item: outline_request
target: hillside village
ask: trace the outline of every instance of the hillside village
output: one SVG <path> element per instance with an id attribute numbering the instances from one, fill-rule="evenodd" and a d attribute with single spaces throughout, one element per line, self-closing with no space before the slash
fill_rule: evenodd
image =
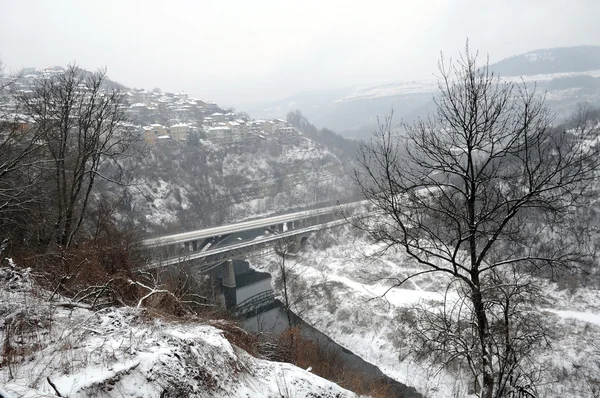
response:
<path id="1" fill-rule="evenodd" d="M 232 110 L 222 108 L 213 102 L 192 98 L 184 92 L 172 93 L 155 89 L 151 91 L 144 89 L 128 89 L 109 80 L 109 84 L 121 88 L 125 97 L 123 102 L 126 107 L 125 113 L 128 120 L 122 124 L 123 128 L 138 130 L 146 143 L 151 147 L 171 142 L 184 143 L 194 140 L 202 139 L 221 144 L 233 144 L 257 140 L 277 141 L 282 144 L 293 144 L 298 142 L 298 131 L 283 119 L 263 120 L 254 120 L 245 114 L 236 114 Z M 13 95 L 29 95 L 32 84 L 36 79 L 43 79 L 65 72 L 61 67 L 40 70 L 26 69 L 13 83 Z M 13 104 L 13 115 L 3 115 L 3 119 L 9 119 L 23 124 L 24 128 L 32 119 L 18 111 L 17 106 Z"/>
<path id="2" fill-rule="evenodd" d="M 135 88 L 131 89 L 105 78 L 100 89 L 101 95 L 112 95 L 112 89 L 118 89 L 118 105 L 122 117 L 104 140 L 113 147 L 127 140 L 148 156 L 136 157 L 140 173 L 123 191 L 111 189 L 94 191 L 92 198 L 100 200 L 101 192 L 112 195 L 112 199 L 127 204 L 122 210 L 122 217 L 130 218 L 148 232 L 157 228 L 176 229 L 212 225 L 251 216 L 255 212 L 278 212 L 310 206 L 314 203 L 329 203 L 352 194 L 347 190 L 352 184 L 339 182 L 347 178 L 344 163 L 322 143 L 315 141 L 283 119 L 253 120 L 245 112 L 236 113 L 213 102 L 194 98 L 183 92 L 173 93 Z M 0 131 L 1 143 L 17 128 L 23 137 L 34 134 L 41 128 L 25 107 L 35 103 L 40 87 L 65 74 L 65 69 L 58 67 L 40 70 L 28 69 L 10 81 L 11 88 L 1 100 L 3 105 L 0 123 L 11 127 Z M 92 94 L 82 79 L 73 91 L 73 95 L 85 98 Z M 41 144 L 46 138 L 39 136 L 31 137 Z M 183 224 L 178 220 L 190 220 Z M 91 72 L 83 71 L 89 77 Z"/>
<path id="3" fill-rule="evenodd" d="M 214 142 L 225 143 L 238 143 L 257 139 L 276 140 L 280 142 L 289 144 L 296 141 L 298 132 L 287 122 L 281 119 L 267 120 L 253 120 L 245 115 L 238 115 L 231 111 L 221 108 L 213 102 L 191 98 L 184 92 L 172 93 L 139 89 L 134 89 L 126 93 L 130 104 L 127 113 L 132 121 L 140 125 L 145 141 L 150 145 L 158 145 L 168 141 L 186 142 L 190 139 L 201 138 Z"/>

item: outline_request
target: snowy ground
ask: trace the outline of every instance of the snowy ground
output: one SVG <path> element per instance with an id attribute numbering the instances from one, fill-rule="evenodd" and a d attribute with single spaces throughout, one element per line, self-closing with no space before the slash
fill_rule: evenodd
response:
<path id="1" fill-rule="evenodd" d="M 375 259 L 371 256 L 379 248 L 365 239 L 353 238 L 348 226 L 320 236 L 320 240 L 312 239 L 312 247 L 298 255 L 291 266 L 300 273 L 304 283 L 300 286 L 313 288 L 312 300 L 304 301 L 303 318 L 337 342 L 378 367 L 386 374 L 402 383 L 412 386 L 428 397 L 467 396 L 467 379 L 457 374 L 432 368 L 427 364 L 414 362 L 407 356 L 409 341 L 404 333 L 403 310 L 416 304 L 439 305 L 446 282 L 438 277 L 424 276 L 410 281 L 401 288 L 391 288 L 390 275 L 401 279 L 417 268 L 408 265 L 401 253 L 390 252 Z M 584 289 L 572 291 L 560 290 L 556 285 L 546 284 L 545 289 L 552 304 L 542 312 L 556 333 L 550 347 L 539 353 L 539 360 L 549 368 L 541 390 L 543 396 L 553 397 L 572 396 L 592 397 L 600 376 L 600 330 L 600 292 Z M 277 274 L 275 261 L 273 257 L 254 260 L 253 267 Z"/>
<path id="2" fill-rule="evenodd" d="M 63 298 L 48 302 L 49 293 L 36 287 L 27 273 L 0 267 L 0 339 L 3 343 L 0 371 L 0 393 L 6 397 L 47 397 L 60 395 L 64 397 L 161 397 L 165 396 L 273 398 L 288 397 L 355 397 L 356 395 L 328 381 L 289 364 L 272 362 L 255 358 L 231 344 L 224 336 L 222 330 L 197 320 L 167 320 L 150 316 L 148 312 L 131 308 L 112 308 L 96 311 L 83 308 L 69 308 Z"/>

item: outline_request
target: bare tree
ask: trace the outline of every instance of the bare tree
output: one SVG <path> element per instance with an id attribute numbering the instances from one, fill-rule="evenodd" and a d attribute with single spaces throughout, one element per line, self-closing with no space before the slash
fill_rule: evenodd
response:
<path id="1" fill-rule="evenodd" d="M 296 253 L 296 241 L 293 236 L 278 241 L 275 245 L 275 252 L 276 256 L 275 260 L 276 272 L 272 273 L 276 276 L 275 288 L 281 292 L 282 306 L 286 317 L 287 327 L 282 333 L 280 337 L 280 348 L 284 348 L 284 359 L 294 362 L 298 359 L 299 342 L 301 342 L 302 325 L 299 322 L 305 312 L 311 308 L 311 297 L 313 293 L 313 286 L 309 285 L 306 280 L 302 276 L 302 265 Z"/>
<path id="2" fill-rule="evenodd" d="M 2 62 L 0 60 L 0 225 L 4 235 L 2 238 L 7 239 L 18 230 L 22 231 L 28 226 L 30 221 L 31 209 L 36 199 L 32 193 L 32 189 L 38 181 L 39 174 L 34 171 L 43 163 L 40 159 L 41 149 L 37 132 L 32 127 L 31 118 L 24 114 L 22 108 L 12 94 L 16 80 L 15 76 L 3 76 Z"/>
<path id="3" fill-rule="evenodd" d="M 65 248 L 71 245 L 85 217 L 93 187 L 97 179 L 101 178 L 118 184 L 123 182 L 124 172 L 121 161 L 131 153 L 139 141 L 138 132 L 127 124 L 124 111 L 125 101 L 124 94 L 117 88 L 110 88 L 104 69 L 93 73 L 81 69 L 75 65 L 70 65 L 66 70 L 43 76 L 34 81 L 30 92 L 19 97 L 28 115 L 32 117 L 38 134 L 45 145 L 45 155 L 50 162 L 48 178 L 51 182 L 47 194 L 51 207 L 52 231 L 50 241 L 54 240 L 59 246 Z"/>
<path id="4" fill-rule="evenodd" d="M 391 117 L 382 122 L 371 143 L 361 146 L 359 158 L 360 166 L 355 173 L 357 184 L 378 215 L 355 223 L 387 248 L 398 247 L 424 268 L 397 282 L 397 286 L 418 275 L 435 274 L 448 277 L 451 292 L 442 310 L 421 311 L 420 323 L 424 348 L 443 366 L 466 362 L 476 378 L 475 390 L 486 398 L 518 394 L 535 394 L 535 377 L 527 373 L 526 359 L 534 359 L 532 350 L 545 342 L 546 337 L 535 317 L 538 303 L 533 279 L 529 277 L 536 270 L 572 269 L 590 253 L 582 234 L 575 234 L 577 218 L 594 186 L 599 158 L 597 140 L 585 122 L 569 132 L 552 127 L 553 120 L 535 88 L 500 79 L 490 71 L 487 64 L 480 66 L 468 47 L 456 64 L 440 59 L 439 93 L 434 99 L 438 109 L 425 120 L 394 126 Z"/>
<path id="5" fill-rule="evenodd" d="M 277 274 L 277 284 L 281 290 L 283 305 L 288 325 L 290 329 L 297 325 L 297 320 L 309 307 L 308 303 L 311 289 L 301 277 L 301 265 L 296 254 L 293 253 L 296 245 L 294 238 L 279 240 L 275 245 Z"/>

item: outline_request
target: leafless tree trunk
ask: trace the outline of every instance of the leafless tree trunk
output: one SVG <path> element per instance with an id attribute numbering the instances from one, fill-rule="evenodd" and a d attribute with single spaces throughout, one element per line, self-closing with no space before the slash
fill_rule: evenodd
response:
<path id="1" fill-rule="evenodd" d="M 576 242 L 571 232 L 596 180 L 599 157 L 597 141 L 585 122 L 568 133 L 552 127 L 552 119 L 535 89 L 500 79 L 490 71 L 487 64 L 480 66 L 468 47 L 457 63 L 440 62 L 439 94 L 435 98 L 437 111 L 425 120 L 394 126 L 390 117 L 383 122 L 370 143 L 361 147 L 356 180 L 363 194 L 381 215 L 355 224 L 388 247 L 401 247 L 410 259 L 423 266 L 423 270 L 399 282 L 424 274 L 432 273 L 447 276 L 457 292 L 462 310 L 451 315 L 428 319 L 427 330 L 439 332 L 425 334 L 430 351 L 440 356 L 438 360 L 448 365 L 453 361 L 467 361 L 481 385 L 481 396 L 487 398 L 504 396 L 515 391 L 534 388 L 523 367 L 523 357 L 531 358 L 531 349 L 544 342 L 545 333 L 528 332 L 529 345 L 524 353 L 516 348 L 522 336 L 526 311 L 533 313 L 538 302 L 525 300 L 533 292 L 531 282 L 521 283 L 520 274 L 535 269 L 570 269 L 587 256 L 585 242 Z M 452 327 L 446 328 L 443 323 L 450 320 Z"/>
<path id="2" fill-rule="evenodd" d="M 277 274 L 282 294 L 283 304 L 289 328 L 296 326 L 296 322 L 293 313 L 300 316 L 303 311 L 302 305 L 308 298 L 309 288 L 301 281 L 297 258 L 292 254 L 295 243 L 293 238 L 280 240 L 275 246 L 275 250 L 277 257 Z"/>
<path id="3" fill-rule="evenodd" d="M 298 322 L 298 318 L 301 318 L 303 313 L 310 308 L 310 297 L 312 293 L 312 286 L 310 286 L 303 280 L 300 268 L 301 264 L 294 253 L 295 245 L 295 241 L 293 237 L 278 241 L 275 246 L 277 273 L 273 274 L 277 276 L 276 285 L 281 291 L 282 300 L 287 322 L 287 329 L 282 334 L 283 341 L 287 345 L 288 353 L 288 360 L 295 361 L 297 358 L 297 348 L 298 338 L 301 332 L 301 326 Z"/>
<path id="4" fill-rule="evenodd" d="M 3 233 L 2 239 L 7 239 L 18 230 L 23 232 L 31 222 L 30 218 L 36 198 L 33 194 L 33 189 L 39 181 L 39 168 L 43 167 L 43 162 L 40 158 L 42 151 L 39 141 L 39 136 L 33 127 L 31 118 L 24 114 L 22 108 L 12 94 L 13 87 L 16 77 L 7 77 L 2 74 L 2 64 L 0 60 L 0 227 Z"/>

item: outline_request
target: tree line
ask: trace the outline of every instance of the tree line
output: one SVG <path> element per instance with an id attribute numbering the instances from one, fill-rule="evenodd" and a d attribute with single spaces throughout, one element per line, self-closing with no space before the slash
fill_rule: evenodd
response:
<path id="1" fill-rule="evenodd" d="M 96 262 L 98 272 L 123 268 L 132 260 L 133 239 L 114 218 L 120 195 L 112 191 L 129 183 L 137 157 L 143 154 L 144 146 L 139 131 L 128 122 L 125 112 L 127 102 L 122 88 L 108 81 L 105 70 L 90 72 L 71 64 L 66 69 L 26 76 L 2 76 L 0 82 L 0 235 L 2 242 L 1 261 L 11 257 L 23 266 L 30 266 L 41 272 L 51 285 L 82 275 L 94 268 L 90 263 Z"/>

